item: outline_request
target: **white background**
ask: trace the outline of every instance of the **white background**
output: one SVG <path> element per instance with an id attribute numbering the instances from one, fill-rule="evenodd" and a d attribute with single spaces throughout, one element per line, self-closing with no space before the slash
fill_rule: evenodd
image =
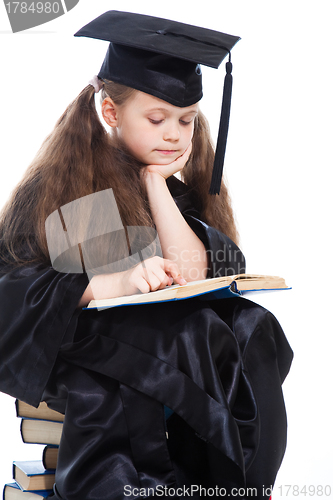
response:
<path id="1" fill-rule="evenodd" d="M 274 488 L 274 499 L 296 497 L 297 490 L 287 492 L 287 486 L 331 485 L 333 495 L 331 354 L 332 342 L 331 304 L 332 218 L 331 188 L 332 148 L 332 21 L 329 1 L 285 0 L 274 1 L 260 0 L 208 0 L 204 2 L 107 0 L 82 0 L 68 14 L 46 24 L 20 33 L 12 34 L 4 5 L 0 4 L 1 101 L 0 166 L 1 170 L 0 205 L 4 204 L 10 191 L 18 181 L 63 110 L 99 69 L 107 48 L 106 42 L 72 37 L 80 27 L 107 10 L 124 10 L 165 17 L 241 36 L 241 40 L 232 51 L 234 87 L 225 171 L 228 179 L 241 236 L 241 246 L 247 258 L 248 272 L 282 275 L 292 287 L 292 291 L 256 296 L 256 300 L 271 310 L 279 319 L 295 352 L 294 364 L 284 386 L 289 423 L 288 448 Z M 15 417 L 14 399 L 0 394 L 0 486 L 11 479 L 12 460 L 40 459 L 43 447 L 22 444 L 19 433 L 19 420 Z M 213 137 L 217 134 L 225 63 L 220 70 L 204 69 L 204 93 L 202 108 L 210 121 Z"/>

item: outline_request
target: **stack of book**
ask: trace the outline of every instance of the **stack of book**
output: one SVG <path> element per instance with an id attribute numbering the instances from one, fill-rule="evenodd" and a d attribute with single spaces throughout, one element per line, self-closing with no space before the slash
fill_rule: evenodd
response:
<path id="1" fill-rule="evenodd" d="M 21 424 L 20 429 L 23 442 L 44 445 L 41 460 L 23 461 L 13 461 L 13 478 L 15 482 L 6 484 L 3 493 L 3 500 L 41 500 L 41 498 L 47 498 L 52 492 L 53 485 L 55 480 L 55 470 L 57 465 L 58 451 L 63 425 L 64 415 L 48 408 L 45 402 L 42 402 L 37 409 L 21 401 L 16 400 L 16 410 L 17 416 L 21 418 Z"/>

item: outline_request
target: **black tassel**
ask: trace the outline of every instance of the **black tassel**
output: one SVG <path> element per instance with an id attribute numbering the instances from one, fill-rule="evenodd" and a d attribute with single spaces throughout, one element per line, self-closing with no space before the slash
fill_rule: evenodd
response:
<path id="1" fill-rule="evenodd" d="M 222 105 L 219 129 L 215 157 L 209 194 L 219 194 L 220 191 L 223 169 L 226 147 L 229 123 L 232 88 L 232 65 L 229 53 L 229 60 L 226 64 L 226 74 L 224 82 Z"/>

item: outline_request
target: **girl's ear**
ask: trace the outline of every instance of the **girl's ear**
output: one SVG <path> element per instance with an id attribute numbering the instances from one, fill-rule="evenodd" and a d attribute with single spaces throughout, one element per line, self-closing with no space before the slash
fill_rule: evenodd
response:
<path id="1" fill-rule="evenodd" d="M 102 115 L 105 121 L 109 126 L 113 127 L 117 127 L 118 123 L 117 106 L 110 97 L 106 97 L 102 103 L 101 108 Z"/>

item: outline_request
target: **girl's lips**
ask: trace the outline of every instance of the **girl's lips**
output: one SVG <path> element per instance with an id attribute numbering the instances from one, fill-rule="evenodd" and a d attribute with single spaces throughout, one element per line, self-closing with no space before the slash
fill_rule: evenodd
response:
<path id="1" fill-rule="evenodd" d="M 158 153 L 166 155 L 170 155 L 175 153 L 178 151 L 176 150 L 157 150 Z"/>

